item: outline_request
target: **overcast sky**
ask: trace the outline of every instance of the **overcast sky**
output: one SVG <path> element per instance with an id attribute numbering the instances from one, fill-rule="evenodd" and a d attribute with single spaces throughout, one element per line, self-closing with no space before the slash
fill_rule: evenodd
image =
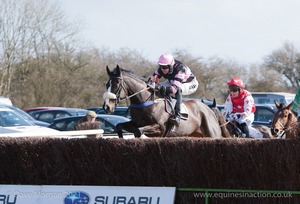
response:
<path id="1" fill-rule="evenodd" d="M 282 47 L 285 42 L 291 42 L 300 51 L 300 0 L 295 0 L 60 0 L 61 5 L 67 16 L 73 19 L 78 19 L 84 21 L 85 29 L 81 34 L 85 40 L 89 41 L 99 48 L 104 47 L 114 51 L 124 48 L 134 49 L 150 60 L 156 62 L 159 56 L 165 52 L 171 52 L 180 49 L 186 50 L 195 57 L 201 57 L 205 59 L 217 56 L 226 59 L 231 59 L 243 64 L 258 63 L 263 62 L 263 57 Z"/>

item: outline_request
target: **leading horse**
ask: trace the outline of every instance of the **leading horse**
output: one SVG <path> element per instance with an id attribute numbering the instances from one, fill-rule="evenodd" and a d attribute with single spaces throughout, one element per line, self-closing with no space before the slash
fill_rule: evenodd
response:
<path id="1" fill-rule="evenodd" d="M 180 125 L 176 126 L 169 122 L 170 114 L 166 100 L 155 88 L 151 88 L 145 79 L 135 74 L 134 72 L 120 68 L 118 64 L 112 72 L 107 65 L 106 68 L 109 79 L 106 85 L 107 90 L 103 95 L 104 100 L 103 107 L 106 112 L 109 113 L 113 112 L 116 105 L 122 100 L 130 99 L 130 104 L 131 120 L 127 122 L 118 124 L 117 127 L 118 136 L 122 139 L 122 129 L 134 133 L 135 137 L 140 137 L 142 133 L 139 128 L 147 126 L 158 126 L 160 130 L 161 136 L 176 137 L 184 136 L 197 137 L 221 138 L 221 130 L 218 121 L 213 112 L 209 107 L 197 100 L 192 100 L 184 101 L 183 104 L 186 108 L 188 116 L 181 119 Z"/>
<path id="2" fill-rule="evenodd" d="M 275 100 L 275 104 L 277 108 L 277 112 L 276 112 L 272 121 L 271 128 L 272 135 L 277 138 L 295 139 L 299 134 L 300 133 L 299 128 L 299 123 L 297 117 L 297 113 L 295 113 L 292 109 L 293 101 L 288 105 L 287 105 L 283 103 L 279 103 Z"/>

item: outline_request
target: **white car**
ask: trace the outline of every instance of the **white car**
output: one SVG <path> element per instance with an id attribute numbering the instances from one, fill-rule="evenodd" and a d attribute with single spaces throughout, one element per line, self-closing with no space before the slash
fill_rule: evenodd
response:
<path id="1" fill-rule="evenodd" d="M 4 107 L 0 107 L 0 136 L 38 136 L 55 135 L 55 133 L 59 133 L 61 131 L 56 130 L 46 127 L 37 126 L 14 111 L 8 108 Z"/>

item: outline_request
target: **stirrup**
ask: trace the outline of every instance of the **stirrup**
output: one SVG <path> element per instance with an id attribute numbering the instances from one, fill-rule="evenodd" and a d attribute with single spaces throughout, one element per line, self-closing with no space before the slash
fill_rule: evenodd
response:
<path id="1" fill-rule="evenodd" d="M 174 115 L 170 117 L 169 120 L 170 122 L 178 126 L 180 123 L 180 116 L 178 115 Z"/>

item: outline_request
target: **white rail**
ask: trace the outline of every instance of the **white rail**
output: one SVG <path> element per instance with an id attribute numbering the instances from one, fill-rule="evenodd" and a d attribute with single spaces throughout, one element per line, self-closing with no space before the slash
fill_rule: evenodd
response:
<path id="1" fill-rule="evenodd" d="M 102 129 L 95 129 L 91 130 L 85 130 L 67 131 L 49 132 L 39 132 L 41 133 L 36 132 L 28 133 L 29 132 L 23 133 L 22 132 L 16 133 L 10 133 L 0 134 L 0 137 L 42 137 L 46 136 L 53 137 L 76 137 L 81 136 L 85 137 L 91 135 L 96 135 L 103 136 L 104 130 Z"/>

